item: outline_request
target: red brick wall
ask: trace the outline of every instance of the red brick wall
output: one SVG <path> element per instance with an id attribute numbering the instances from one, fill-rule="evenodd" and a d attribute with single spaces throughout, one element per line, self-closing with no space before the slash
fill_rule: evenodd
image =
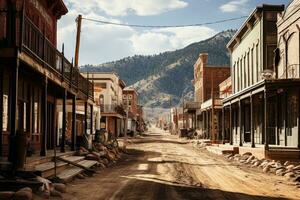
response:
<path id="1" fill-rule="evenodd" d="M 138 105 L 138 97 L 136 93 L 137 92 L 132 91 L 128 91 L 124 90 L 123 93 L 124 96 L 125 94 L 127 99 L 128 96 L 128 95 L 132 95 L 132 99 L 128 101 L 131 101 L 131 112 L 136 116 L 138 112 L 137 103 Z M 126 99 L 124 100 L 123 101 L 124 105 L 126 105 L 127 104 Z"/>
<path id="2" fill-rule="evenodd" d="M 212 87 L 213 85 L 213 89 L 214 93 L 217 93 L 219 90 L 219 84 L 223 82 L 225 80 L 230 76 L 230 67 L 205 67 L 203 70 L 203 98 L 205 102 L 211 98 Z"/>

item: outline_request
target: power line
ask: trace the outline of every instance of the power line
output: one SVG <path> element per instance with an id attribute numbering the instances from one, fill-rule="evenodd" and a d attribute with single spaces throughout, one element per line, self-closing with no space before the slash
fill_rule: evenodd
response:
<path id="1" fill-rule="evenodd" d="M 172 28 L 191 27 L 207 25 L 210 25 L 223 23 L 227 22 L 234 21 L 246 18 L 249 16 L 242 16 L 240 17 L 232 18 L 215 21 L 210 22 L 198 23 L 194 24 L 178 25 L 150 25 L 132 24 L 118 23 L 107 21 L 99 20 L 91 18 L 82 18 L 82 19 L 93 22 L 105 24 L 120 26 L 132 27 L 143 28 Z"/>

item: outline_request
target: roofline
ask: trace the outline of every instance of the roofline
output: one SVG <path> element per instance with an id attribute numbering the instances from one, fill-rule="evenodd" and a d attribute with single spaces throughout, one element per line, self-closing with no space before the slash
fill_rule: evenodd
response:
<path id="1" fill-rule="evenodd" d="M 241 37 L 245 34 L 241 32 L 247 27 L 248 22 L 254 18 L 256 13 L 260 13 L 264 11 L 277 11 L 281 12 L 284 11 L 285 7 L 285 5 L 283 4 L 279 5 L 265 4 L 260 5 L 262 6 L 257 6 L 251 13 L 239 29 L 231 39 L 226 46 L 229 49 L 231 49 L 233 44 L 236 39 L 236 38 Z"/>

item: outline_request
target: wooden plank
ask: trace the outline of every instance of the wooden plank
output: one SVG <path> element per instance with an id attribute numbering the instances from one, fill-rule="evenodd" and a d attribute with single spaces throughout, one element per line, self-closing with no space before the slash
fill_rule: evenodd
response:
<path id="1" fill-rule="evenodd" d="M 58 174 L 57 177 L 61 179 L 64 182 L 68 182 L 73 179 L 76 175 L 80 174 L 83 170 L 83 169 L 76 167 L 72 167 L 70 168 L 65 170 Z"/>
<path id="2" fill-rule="evenodd" d="M 62 158 L 69 161 L 74 162 L 79 162 L 85 159 L 85 157 L 81 156 L 66 156 L 64 157 L 60 157 Z"/>
<path id="3" fill-rule="evenodd" d="M 65 159 L 61 157 L 59 157 L 55 158 L 61 161 L 65 162 L 71 165 L 75 166 L 84 170 L 91 173 L 96 173 L 96 171 L 92 169 L 86 167 L 79 164 Z"/>

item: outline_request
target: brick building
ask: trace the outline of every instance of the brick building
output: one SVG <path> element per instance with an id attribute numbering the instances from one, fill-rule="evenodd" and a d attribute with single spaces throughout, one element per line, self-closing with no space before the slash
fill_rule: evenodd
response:
<path id="1" fill-rule="evenodd" d="M 218 140 L 221 133 L 221 128 L 220 124 L 221 120 L 221 110 L 222 106 L 221 102 L 221 98 L 219 91 L 219 85 L 230 76 L 230 66 L 224 66 L 208 65 L 208 54 L 202 52 L 194 65 L 194 80 L 193 80 L 195 91 L 195 102 L 201 107 L 195 107 L 195 126 L 197 130 L 199 130 L 201 135 L 205 138 L 209 138 L 213 140 Z"/>
<path id="2" fill-rule="evenodd" d="M 137 119 L 138 113 L 138 95 L 135 89 L 133 88 L 125 88 L 123 91 L 123 100 L 125 108 L 128 112 L 127 130 L 131 131 L 135 134 L 137 130 L 138 118 Z"/>

